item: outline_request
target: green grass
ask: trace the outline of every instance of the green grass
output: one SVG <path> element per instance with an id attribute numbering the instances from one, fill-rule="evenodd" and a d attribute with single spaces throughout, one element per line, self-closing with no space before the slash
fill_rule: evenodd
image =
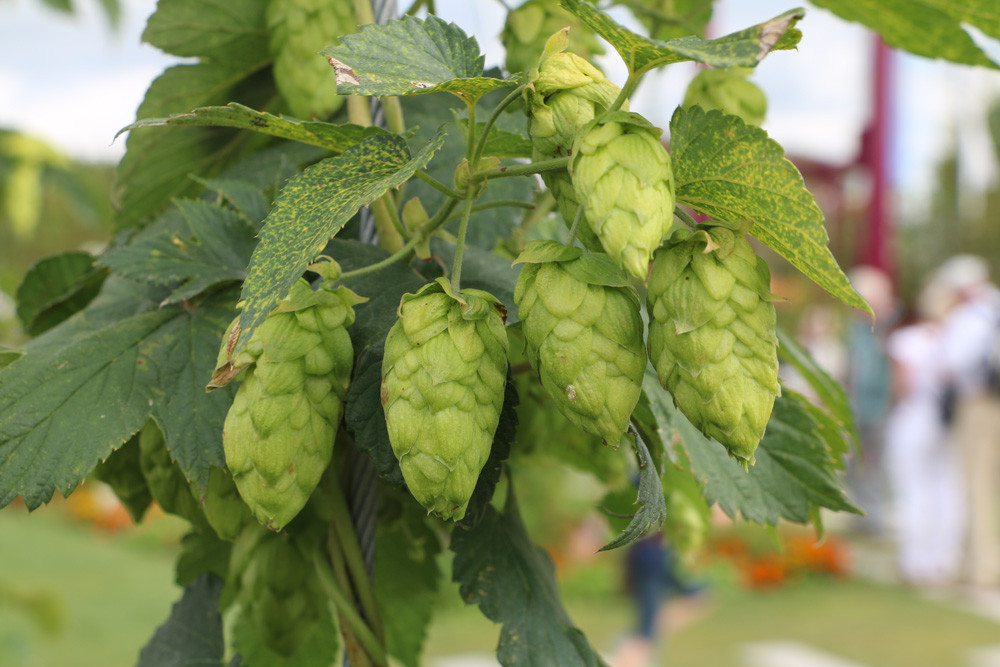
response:
<path id="1" fill-rule="evenodd" d="M 53 596 L 65 618 L 60 632 L 45 636 L 24 612 L 0 601 L 0 665 L 18 667 L 61 665 L 110 667 L 134 665 L 139 651 L 159 624 L 164 621 L 181 593 L 173 583 L 173 566 L 181 523 L 164 517 L 141 529 L 110 536 L 68 520 L 62 513 L 45 508 L 29 516 L 22 507 L 0 510 L 0 591 Z M 858 580 L 809 577 L 770 592 L 751 592 L 732 585 L 729 571 L 724 566 L 713 570 L 711 600 L 698 619 L 670 633 L 660 645 L 658 664 L 674 667 L 740 667 L 741 647 L 750 642 L 796 640 L 873 667 L 937 667 L 968 664 L 964 652 L 971 647 L 1000 643 L 1000 625 L 905 589 Z M 633 625 L 628 601 L 619 594 L 618 553 L 601 555 L 594 563 L 564 575 L 563 584 L 569 613 L 598 649 L 608 656 Z M 442 591 L 442 606 L 429 630 L 427 657 L 470 652 L 493 653 L 500 628 L 460 602 L 454 584 Z"/>

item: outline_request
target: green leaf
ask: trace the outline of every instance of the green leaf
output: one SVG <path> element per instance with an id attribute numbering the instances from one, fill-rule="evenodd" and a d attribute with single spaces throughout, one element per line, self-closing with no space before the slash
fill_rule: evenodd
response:
<path id="1" fill-rule="evenodd" d="M 561 602 L 552 562 L 544 550 L 530 542 L 512 495 L 509 491 L 505 512 L 501 514 L 491 505 L 486 507 L 482 519 L 470 529 L 458 524 L 452 532 L 451 549 L 454 553 L 453 578 L 460 586 L 460 593 L 467 604 L 477 604 L 486 617 L 502 625 L 496 657 L 502 665 L 544 666 L 599 665 L 605 664 L 570 619 Z"/>
<path id="2" fill-rule="evenodd" d="M 532 158 L 532 145 L 530 139 L 520 133 L 501 129 L 494 124 L 491 128 L 485 142 L 482 155 L 487 156 L 492 156 L 503 159 L 512 158 Z M 459 118 L 458 123 L 463 136 L 467 136 L 468 128 L 467 118 Z M 476 125 L 476 136 L 480 137 L 485 127 L 485 121 Z"/>
<path id="3" fill-rule="evenodd" d="M 246 220 L 256 232 L 269 211 L 270 203 L 258 187 L 246 181 L 226 178 L 206 179 L 195 179 L 209 191 L 214 192 L 218 195 L 217 204 L 221 206 L 224 202 L 228 202 L 238 214 Z"/>
<path id="4" fill-rule="evenodd" d="M 829 10 L 846 20 L 859 22 L 877 32 L 888 45 L 930 58 L 941 58 L 960 63 L 995 68 L 999 67 L 975 44 L 962 24 L 967 23 L 995 38 L 1000 38 L 1000 10 L 995 0 L 815 0 L 814 4 Z"/>
<path id="5" fill-rule="evenodd" d="M 23 356 L 23 352 L 18 350 L 0 349 L 0 369 L 4 368 Z"/>
<path id="6" fill-rule="evenodd" d="M 225 106 L 200 107 L 185 113 L 180 113 L 161 118 L 144 118 L 123 128 L 119 133 L 139 128 L 156 127 L 227 127 L 248 130 L 325 148 L 335 153 L 340 153 L 370 136 L 389 133 L 385 129 L 373 126 L 368 127 L 352 124 L 333 124 L 320 121 L 304 121 L 259 111 L 238 103 L 232 102 Z"/>
<path id="7" fill-rule="evenodd" d="M 241 299 L 245 303 L 239 324 L 242 330 L 238 347 L 245 343 L 256 327 L 284 297 L 293 283 L 324 248 L 331 237 L 338 232 L 357 211 L 408 180 L 416 170 L 425 166 L 444 141 L 444 133 L 440 132 L 415 157 L 411 157 L 404 138 L 394 135 L 378 135 L 370 137 L 336 157 L 321 161 L 290 180 L 279 196 L 265 222 L 260 241 L 252 256 Z"/>
<path id="8" fill-rule="evenodd" d="M 234 314 L 230 308 L 218 305 L 227 298 L 221 294 L 216 300 L 190 310 L 174 306 L 142 312 L 107 322 L 100 309 L 111 308 L 119 315 L 122 305 L 95 300 L 92 306 L 39 339 L 21 358 L 0 371 L 0 508 L 20 495 L 31 509 L 49 500 L 56 489 L 67 496 L 94 467 L 138 431 L 151 414 L 167 436 L 167 447 L 190 481 L 204 490 L 210 465 L 222 466 L 221 428 L 233 391 L 204 393 L 205 374 L 214 364 L 223 331 Z"/>
<path id="9" fill-rule="evenodd" d="M 759 128 L 745 123 L 737 117 L 693 106 L 676 110 L 671 121 L 671 146 L 678 203 L 684 204 L 719 221 L 741 226 L 752 220 L 751 234 L 782 256 L 831 295 L 847 304 L 872 313 L 871 308 L 854 289 L 829 250 L 823 215 L 805 186 L 797 169 L 784 156 L 781 146 Z"/>
<path id="10" fill-rule="evenodd" d="M 140 466 L 140 449 L 137 436 L 133 436 L 121 447 L 116 450 L 106 459 L 98 464 L 94 471 L 95 477 L 109 485 L 124 506 L 135 523 L 140 522 L 153 499 Z"/>
<path id="11" fill-rule="evenodd" d="M 844 433 L 843 438 L 849 443 L 848 449 L 859 450 L 860 438 L 848 396 L 842 385 L 829 375 L 795 339 L 782 329 L 778 327 L 777 332 L 779 342 L 778 353 L 780 358 L 791 365 L 807 383 L 829 413 L 829 417 Z M 842 454 L 840 446 L 834 446 L 834 455 Z"/>
<path id="12" fill-rule="evenodd" d="M 376 540 L 374 585 L 376 598 L 381 609 L 388 653 L 406 667 L 418 667 L 428 627 L 437 603 L 441 572 L 436 560 L 441 548 L 439 537 L 428 524 L 426 511 L 414 502 L 404 504 L 402 516 L 390 523 L 384 522 L 379 524 Z"/>
<path id="13" fill-rule="evenodd" d="M 203 575 L 209 573 L 216 575 L 224 581 L 228 575 L 228 566 L 231 553 L 232 543 L 219 538 L 211 528 L 204 530 L 193 530 L 184 535 L 181 541 L 181 552 L 176 562 L 175 583 L 183 587 L 189 585 Z"/>
<path id="14" fill-rule="evenodd" d="M 729 67 L 733 66 L 754 67 L 772 50 L 794 48 L 802 35 L 793 26 L 804 17 L 804 8 L 790 10 L 768 21 L 714 40 L 706 40 L 693 36 L 684 37 L 663 41 L 654 40 L 636 33 L 621 25 L 586 0 L 562 0 L 562 6 L 575 15 L 613 46 L 620 55 L 631 73 L 640 74 L 657 67 L 691 60 L 717 67 Z"/>
<path id="15" fill-rule="evenodd" d="M 218 600 L 224 581 L 213 574 L 205 574 L 186 587 L 180 600 L 174 604 L 170 615 L 166 622 L 158 628 L 149 642 L 140 652 L 137 667 L 165 667 L 169 665 L 183 665 L 187 667 L 222 667 L 225 650 L 222 618 L 218 608 Z"/>
<path id="16" fill-rule="evenodd" d="M 29 335 L 37 335 L 55 326 L 90 303 L 99 291 L 107 275 L 106 271 L 94 267 L 94 257 L 87 252 L 73 251 L 43 259 L 30 268 L 19 287 L 16 295 L 18 315 Z"/>
<path id="17" fill-rule="evenodd" d="M 473 246 L 467 246 L 463 252 L 462 288 L 474 288 L 483 290 L 498 298 L 504 305 L 507 311 L 507 323 L 511 324 L 517 321 L 517 311 L 513 297 L 513 290 L 519 270 L 511 266 L 509 259 L 500 256 Z M 431 243 L 432 254 L 447 266 L 451 266 L 454 260 L 455 246 L 438 238 L 432 238 Z"/>
<path id="18" fill-rule="evenodd" d="M 153 15 L 149 17 L 142 40 L 167 53 L 183 57 L 195 57 L 207 61 L 231 62 L 240 55 L 268 53 L 268 33 L 263 18 L 267 4 L 267 0 L 237 0 L 222 2 L 215 0 L 160 0 Z"/>
<path id="19" fill-rule="evenodd" d="M 174 202 L 180 216 L 164 216 L 155 224 L 144 230 L 128 245 L 112 250 L 99 260 L 118 275 L 136 281 L 165 285 L 178 286 L 164 303 L 172 303 L 191 298 L 213 285 L 222 282 L 243 280 L 256 241 L 253 229 L 244 218 L 231 209 L 223 208 L 207 202 L 181 199 Z"/>
<path id="20" fill-rule="evenodd" d="M 499 79 L 484 76 L 484 58 L 475 39 L 467 35 L 456 25 L 430 15 L 424 20 L 410 16 L 381 25 L 367 25 L 358 33 L 341 36 L 340 45 L 324 50 L 336 72 L 338 93 L 344 95 L 394 96 L 446 91 L 472 102 L 489 92 L 518 83 L 520 78 Z"/>
<path id="21" fill-rule="evenodd" d="M 371 346 L 364 350 L 357 359 L 353 376 L 346 399 L 344 418 L 347 429 L 353 434 L 357 448 L 370 456 L 376 472 L 387 482 L 395 486 L 402 486 L 404 481 L 398 461 L 391 447 L 381 400 L 381 389 L 383 350 L 383 344 Z"/>
<path id="22" fill-rule="evenodd" d="M 340 642 L 340 632 L 336 622 L 327 606 L 323 605 L 320 610 L 320 616 L 314 624 L 314 627 L 298 650 L 290 656 L 283 656 L 267 647 L 259 630 L 247 612 L 240 613 L 233 626 L 233 644 L 241 659 L 240 665 L 247 667 L 330 667 L 339 663 L 336 658 L 342 649 Z"/>
<path id="23" fill-rule="evenodd" d="M 139 128 L 129 133 L 126 154 L 118 167 L 117 182 L 119 212 L 116 224 L 120 229 L 135 225 L 164 207 L 171 198 L 196 194 L 201 186 L 190 175 L 213 175 L 240 155 L 248 134 L 225 128 L 192 127 L 173 129 L 168 132 L 157 129 Z M 274 91 L 274 84 L 265 68 L 269 61 L 265 50 L 231 64 L 208 64 L 180 65 L 169 68 L 152 83 L 137 113 L 137 118 L 159 118 L 174 113 L 185 113 L 195 108 L 228 103 L 234 99 L 252 106 L 264 105 Z"/>
<path id="24" fill-rule="evenodd" d="M 633 429 L 640 477 L 639 482 L 638 495 L 634 504 L 638 506 L 627 526 L 619 536 L 601 548 L 600 552 L 623 547 L 637 540 L 651 529 L 660 527 L 666 518 L 666 502 L 659 473 L 652 461 L 651 455 L 642 438 Z"/>

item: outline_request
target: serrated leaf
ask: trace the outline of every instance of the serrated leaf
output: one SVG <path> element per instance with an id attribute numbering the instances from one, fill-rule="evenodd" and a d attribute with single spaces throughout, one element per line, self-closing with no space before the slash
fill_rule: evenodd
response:
<path id="1" fill-rule="evenodd" d="M 129 133 L 126 153 L 117 170 L 116 192 L 119 211 L 116 221 L 117 228 L 131 227 L 163 208 L 171 198 L 196 194 L 201 186 L 190 175 L 213 175 L 239 157 L 247 135 L 229 128 L 191 127 L 174 129 L 168 132 L 158 129 L 140 128 Z M 266 45 L 263 51 L 233 63 L 178 65 L 167 69 L 151 84 L 137 113 L 138 118 L 162 117 L 196 108 L 227 103 L 234 99 L 251 106 L 263 105 L 274 92 L 274 84 L 265 68 L 269 62 Z"/>
<path id="2" fill-rule="evenodd" d="M 338 93 L 344 95 L 394 96 L 446 91 L 473 102 L 488 92 L 519 83 L 518 77 L 501 79 L 484 76 L 484 58 L 474 37 L 470 37 L 454 23 L 447 23 L 432 14 L 423 20 L 410 16 L 381 25 L 367 25 L 359 32 L 341 37 L 339 46 L 327 48 L 322 53 L 330 58 L 336 72 Z"/>
<path id="3" fill-rule="evenodd" d="M 759 128 L 745 123 L 737 117 L 693 106 L 676 110 L 671 121 L 671 150 L 675 176 L 677 201 L 719 221 L 737 225 L 752 221 L 751 234 L 775 251 L 830 294 L 847 304 L 872 313 L 871 308 L 855 290 L 829 250 L 823 215 L 794 165 L 785 158 L 782 147 Z"/>
<path id="4" fill-rule="evenodd" d="M 191 298 L 210 286 L 222 282 L 243 280 L 255 244 L 254 231 L 245 218 L 228 208 L 223 208 L 207 202 L 181 199 L 174 202 L 180 216 L 165 216 L 138 235 L 130 244 L 111 251 L 103 256 L 100 261 L 118 275 L 137 281 L 164 285 L 177 286 L 164 303 L 172 303 Z"/>
<path id="5" fill-rule="evenodd" d="M 805 16 L 803 8 L 788 11 L 768 21 L 717 39 L 707 40 L 691 36 L 662 41 L 654 40 L 634 32 L 616 22 L 605 13 L 586 0 L 562 0 L 561 4 L 612 45 L 623 59 L 630 72 L 640 74 L 657 67 L 691 60 L 717 67 L 755 67 L 771 50 L 794 48 L 802 35 L 793 26 Z"/>
<path id="6" fill-rule="evenodd" d="M 207 61 L 228 61 L 241 55 L 268 52 L 268 33 L 262 18 L 267 5 L 267 0 L 233 0 L 222 2 L 218 0 L 160 0 L 153 15 L 149 17 L 141 39 L 167 53 L 183 57 L 195 57 Z"/>
<path id="7" fill-rule="evenodd" d="M 406 667 L 419 667 L 422 648 L 438 597 L 439 584 L 441 573 L 436 560 L 441 548 L 439 537 L 428 524 L 426 511 L 414 502 L 406 503 L 403 515 L 389 525 L 379 523 L 376 540 L 374 589 L 381 609 L 388 653 Z"/>
<path id="8" fill-rule="evenodd" d="M 135 523 L 140 522 L 153 499 L 140 466 L 140 449 L 137 436 L 133 436 L 121 447 L 116 450 L 106 459 L 98 464 L 94 471 L 94 476 L 108 485 L 119 499 Z"/>
<path id="9" fill-rule="evenodd" d="M 244 344 L 257 326 L 287 293 L 292 284 L 329 241 L 359 209 L 407 181 L 415 171 L 425 166 L 444 141 L 444 133 L 440 132 L 415 157 L 411 157 L 404 138 L 394 135 L 379 135 L 370 137 L 336 157 L 325 160 L 307 169 L 291 180 L 281 192 L 265 222 L 260 241 L 252 256 L 241 299 L 245 304 L 240 319 L 241 334 L 238 346 Z"/>
<path id="10" fill-rule="evenodd" d="M 140 652 L 137 667 L 164 667 L 182 665 L 186 667 L 222 667 L 225 650 L 222 618 L 218 608 L 218 600 L 224 581 L 211 573 L 200 577 L 184 589 L 181 599 L 174 605 L 166 622 L 158 628 L 149 642 Z"/>
<path id="11" fill-rule="evenodd" d="M 774 525 L 781 519 L 802 523 L 811 521 L 819 508 L 858 513 L 858 509 L 847 499 L 836 475 L 834 463 L 824 441 L 816 432 L 817 424 L 797 399 L 786 396 L 778 397 L 764 437 L 755 453 L 756 463 L 746 470 L 729 456 L 722 445 L 705 437 L 675 407 L 669 394 L 660 388 L 655 375 L 647 371 L 643 384 L 660 428 L 666 433 L 665 442 L 677 441 L 675 445 L 690 464 L 691 470 L 702 484 L 708 503 L 717 503 L 726 514 L 734 518 L 739 514 L 749 521 Z"/>
<path id="12" fill-rule="evenodd" d="M 544 550 L 530 542 L 512 494 L 502 515 L 491 505 L 486 507 L 481 520 L 470 529 L 458 524 L 452 532 L 451 549 L 454 553 L 453 576 L 466 603 L 477 604 L 486 618 L 502 624 L 496 657 L 502 665 L 538 666 L 605 665 L 603 661 L 571 621 L 561 602 L 552 562 Z"/>
<path id="13" fill-rule="evenodd" d="M 344 415 L 346 428 L 353 434 L 357 448 L 370 456 L 376 472 L 387 482 L 396 486 L 402 486 L 404 481 L 398 461 L 391 447 L 381 400 L 381 371 L 383 355 L 383 345 L 373 345 L 362 352 L 356 361 L 354 373 L 347 395 Z"/>
<path id="14" fill-rule="evenodd" d="M 318 121 L 304 121 L 259 111 L 238 103 L 232 102 L 225 106 L 200 107 L 185 113 L 180 113 L 160 118 L 144 118 L 123 128 L 119 133 L 139 128 L 156 127 L 227 127 L 248 130 L 324 148 L 336 153 L 340 153 L 370 136 L 389 133 L 385 129 L 374 126 L 367 127 L 353 124 L 334 124 Z"/>
<path id="15" fill-rule="evenodd" d="M 297 651 L 290 656 L 280 655 L 266 646 L 261 633 L 246 613 L 241 613 L 234 623 L 233 630 L 233 644 L 241 659 L 240 664 L 250 667 L 330 667 L 340 664 L 338 660 L 341 649 L 339 628 L 328 607 L 324 604 L 320 610 L 320 614 L 312 630 Z"/>
<path id="16" fill-rule="evenodd" d="M 994 0 L 815 0 L 814 4 L 829 10 L 846 20 L 859 22 L 877 32 L 888 45 L 930 58 L 942 58 L 960 63 L 995 68 L 999 66 L 976 45 L 964 28 L 963 23 L 968 23 L 995 38 L 1000 38 L 1000 10 Z"/>
<path id="17" fill-rule="evenodd" d="M 154 416 L 166 435 L 168 448 L 189 479 L 203 490 L 210 465 L 222 466 L 221 427 L 232 398 L 232 391 L 204 393 L 204 372 L 214 364 L 220 338 L 234 311 L 217 303 L 226 300 L 223 294 L 217 301 L 189 310 L 175 306 L 131 315 L 107 322 L 102 316 L 85 317 L 107 306 L 98 300 L 87 310 L 49 332 L 21 358 L 0 371 L 0 508 L 20 495 L 30 509 L 48 501 L 56 489 L 67 496 L 96 465 L 140 429 L 150 415 Z M 117 315 L 123 306 L 114 306 Z"/>
<path id="18" fill-rule="evenodd" d="M 501 129 L 494 124 L 491 128 L 485 142 L 482 154 L 484 156 L 491 156 L 503 159 L 512 158 L 532 158 L 532 145 L 530 139 L 519 133 Z M 467 136 L 468 128 L 467 119 L 462 118 L 457 121 L 463 136 Z M 476 136 L 480 137 L 485 128 L 485 121 L 476 125 Z"/>
<path id="19" fill-rule="evenodd" d="M 629 523 L 618 537 L 602 547 L 599 551 L 607 551 L 625 546 L 640 538 L 651 529 L 659 528 L 666 518 L 666 502 L 659 473 L 654 464 L 648 448 L 642 438 L 633 429 L 639 472 L 639 482 L 638 495 L 633 506 L 637 506 Z"/>
<path id="20" fill-rule="evenodd" d="M 214 191 L 218 196 L 220 206 L 224 202 L 228 202 L 238 214 L 246 220 L 256 232 L 270 208 L 270 203 L 264 196 L 260 188 L 246 181 L 226 178 L 208 179 L 195 178 L 209 191 Z"/>
<path id="21" fill-rule="evenodd" d="M 842 385 L 830 376 L 812 357 L 809 352 L 779 326 L 777 330 L 779 344 L 778 353 L 780 358 L 794 367 L 809 386 L 828 411 L 830 417 L 846 435 L 846 439 L 849 444 L 848 449 L 859 450 L 860 437 L 848 396 Z M 837 446 L 834 455 L 842 453 Z"/>
<path id="22" fill-rule="evenodd" d="M 466 510 L 465 516 L 459 523 L 465 527 L 473 526 L 481 520 L 485 511 L 492 499 L 502 474 L 504 462 L 509 458 L 512 444 L 517 434 L 518 418 L 516 409 L 520 399 L 515 385 L 512 381 L 510 368 L 508 367 L 503 403 L 496 432 L 492 441 L 490 454 L 480 474 Z"/>
<path id="23" fill-rule="evenodd" d="M 29 269 L 19 287 L 16 295 L 18 316 L 29 334 L 37 335 L 51 328 L 85 307 L 98 293 L 107 275 L 106 271 L 94 267 L 94 257 L 87 252 L 75 251 L 60 254 L 41 260 Z"/>
<path id="24" fill-rule="evenodd" d="M 507 324 L 512 324 L 517 321 L 517 310 L 513 298 L 513 289 L 520 269 L 511 266 L 510 260 L 476 247 L 466 246 L 463 254 L 462 283 L 461 288 L 472 288 L 484 290 L 499 299 L 507 310 Z M 432 254 L 447 266 L 451 266 L 454 260 L 455 246 L 439 238 L 433 238 L 430 245 Z"/>
<path id="25" fill-rule="evenodd" d="M 184 535 L 181 541 L 181 552 L 176 562 L 175 571 L 175 583 L 181 587 L 188 586 L 202 576 L 209 573 L 216 575 L 223 580 L 227 579 L 232 543 L 219 538 L 212 529 L 206 530 L 193 530 Z"/>

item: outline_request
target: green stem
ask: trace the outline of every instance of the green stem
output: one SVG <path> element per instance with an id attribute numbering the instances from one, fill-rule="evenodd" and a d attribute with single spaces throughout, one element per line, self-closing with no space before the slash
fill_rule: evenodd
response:
<path id="1" fill-rule="evenodd" d="M 485 179 L 515 176 L 523 176 L 550 171 L 556 171 L 568 167 L 571 157 L 561 157 L 547 160 L 538 161 L 526 164 L 511 165 L 472 173 L 472 180 L 477 181 Z"/>
<path id="2" fill-rule="evenodd" d="M 331 491 L 335 494 L 331 507 L 333 516 L 331 524 L 337 537 L 339 546 L 344 558 L 352 585 L 365 617 L 375 637 L 383 637 L 383 631 L 381 618 L 371 582 L 366 569 L 352 520 L 347 510 L 347 495 L 344 493 L 336 474 L 329 475 Z"/>
<path id="3" fill-rule="evenodd" d="M 404 244 L 402 248 L 388 257 L 373 264 L 350 271 L 345 272 L 336 280 L 339 282 L 376 272 L 390 265 L 407 257 L 419 242 L 427 238 L 447 220 L 459 201 L 450 198 L 442 207 L 419 231 Z"/>
<path id="4" fill-rule="evenodd" d="M 674 215 L 679 218 L 682 222 L 692 229 L 696 229 L 698 227 L 698 223 L 694 219 L 692 216 L 678 206 L 675 206 Z"/>
<path id="5" fill-rule="evenodd" d="M 526 85 L 523 84 L 518 86 L 505 97 L 492 112 L 486 122 L 476 145 L 472 160 L 470 160 L 470 165 L 476 165 L 482 156 L 489 133 L 492 127 L 503 110 L 520 97 Z"/>
<path id="6" fill-rule="evenodd" d="M 641 80 L 642 74 L 630 73 L 618 96 L 612 104 L 607 110 L 608 113 L 618 110 L 633 93 Z"/>
<path id="7" fill-rule="evenodd" d="M 409 236 L 409 232 L 406 228 L 400 217 L 391 193 L 387 191 L 382 197 L 381 200 L 385 207 L 387 216 L 402 239 L 407 239 Z"/>
<path id="8" fill-rule="evenodd" d="M 577 208 L 567 241 L 566 245 L 573 245 L 576 238 L 577 232 L 583 218 L 583 206 L 579 205 Z"/>
<path id="9" fill-rule="evenodd" d="M 467 101 L 468 119 L 467 150 L 467 157 L 470 169 L 474 169 L 476 164 L 474 157 L 476 142 L 476 100 Z"/>
<path id="10" fill-rule="evenodd" d="M 459 228 L 456 244 L 456 248 L 451 278 L 451 285 L 453 290 L 457 293 L 460 289 L 460 281 L 465 242 L 468 225 L 471 215 L 473 198 L 471 186 L 470 192 L 465 201 L 465 206 Z"/>
<path id="11" fill-rule="evenodd" d="M 520 225 L 520 229 L 526 229 L 546 216 L 556 206 L 556 201 L 550 190 L 545 190 L 536 200 L 535 208 L 529 214 L 525 216 Z"/>
<path id="12" fill-rule="evenodd" d="M 388 658 L 384 648 L 343 592 L 337 582 L 328 564 L 323 562 L 318 551 L 315 566 L 319 580 L 327 595 L 334 604 L 342 620 L 350 627 L 350 631 L 362 646 L 374 663 L 380 667 L 388 667 Z"/>
<path id="13" fill-rule="evenodd" d="M 439 181 L 422 170 L 415 171 L 415 176 L 428 185 L 449 197 L 458 200 L 464 199 L 465 195 Z"/>
<path id="14" fill-rule="evenodd" d="M 536 207 L 534 203 L 521 200 L 511 199 L 500 199 L 492 201 L 480 203 L 473 206 L 473 212 L 476 212 L 489 209 L 507 207 L 520 208 L 532 210 Z"/>

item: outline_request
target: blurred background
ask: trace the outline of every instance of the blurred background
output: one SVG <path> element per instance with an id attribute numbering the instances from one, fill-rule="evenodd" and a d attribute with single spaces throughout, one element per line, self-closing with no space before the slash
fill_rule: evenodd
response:
<path id="1" fill-rule="evenodd" d="M 988 301 L 1000 272 L 1000 70 L 922 58 L 890 49 L 865 28 L 808 4 L 798 50 L 771 53 L 750 77 L 769 97 L 764 129 L 785 148 L 825 213 L 832 252 L 879 314 L 876 324 L 836 302 L 770 254 L 780 319 L 855 399 L 866 460 L 851 462 L 846 479 L 852 499 L 868 511 L 864 519 L 828 516 L 823 540 L 810 528 L 787 525 L 767 529 L 718 517 L 702 549 L 675 561 L 676 585 L 662 606 L 650 648 L 634 645 L 635 611 L 626 587 L 629 553 L 595 554 L 608 529 L 594 519 L 600 484 L 584 473 L 546 467 L 544 482 L 525 469 L 517 480 L 528 527 L 556 562 L 571 617 L 614 664 L 771 666 L 1000 665 L 1000 521 L 1000 441 L 992 458 L 960 441 L 958 422 L 944 417 L 917 431 L 908 414 L 934 412 L 948 390 L 947 373 L 929 362 L 956 345 L 954 316 L 974 286 Z M 142 28 L 156 5 L 152 0 L 0 0 L 0 353 L 25 341 L 14 306 L 18 284 L 30 265 L 55 252 L 80 249 L 96 252 L 111 234 L 114 168 L 125 148 L 116 131 L 132 122 L 147 85 L 166 67 L 179 61 L 141 43 Z M 172 516 L 154 515 L 138 528 L 102 485 L 89 481 L 68 499 L 58 499 L 31 516 L 17 505 L 0 511 L 0 665 L 128 665 L 180 593 L 171 574 L 185 524 Z M 448 589 L 428 641 L 428 665 L 490 665 L 498 629 Z M 506 10 L 496 1 L 437 0 L 437 12 L 477 36 L 490 68 L 505 63 L 499 33 Z M 632 108 L 664 128 L 698 67 L 679 63 L 647 77 L 632 101 Z M 707 31 L 714 38 L 762 22 L 797 5 L 789 2 L 718 0 Z M 1000 43 L 968 26 L 970 36 L 994 62 L 1000 62 Z M 613 52 L 598 59 L 610 79 L 621 84 L 626 72 Z M 984 566 L 966 557 L 968 534 L 979 535 L 978 559 L 996 562 Z M 625 25 L 639 25 L 625 10 L 612 14 Z"/>

